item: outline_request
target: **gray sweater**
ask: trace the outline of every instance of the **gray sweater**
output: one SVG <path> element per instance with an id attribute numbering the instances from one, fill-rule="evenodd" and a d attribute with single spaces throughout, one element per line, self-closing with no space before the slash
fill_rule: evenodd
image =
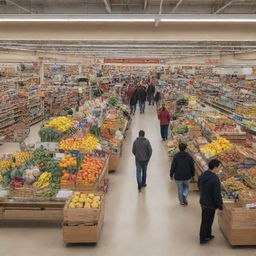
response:
<path id="1" fill-rule="evenodd" d="M 150 143 L 149 140 L 143 137 L 139 137 L 134 141 L 133 146 L 132 152 L 135 156 L 136 160 L 137 160 L 140 162 L 147 162 L 150 160 L 152 153 L 152 148 Z"/>

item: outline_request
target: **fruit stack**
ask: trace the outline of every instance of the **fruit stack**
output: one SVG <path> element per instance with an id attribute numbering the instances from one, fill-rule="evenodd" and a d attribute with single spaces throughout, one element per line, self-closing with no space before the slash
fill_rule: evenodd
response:
<path id="1" fill-rule="evenodd" d="M 61 187 L 65 187 L 74 186 L 76 181 L 77 175 L 77 158 L 70 155 L 66 155 L 59 161 L 59 165 L 62 169 L 61 186 Z"/>
<path id="2" fill-rule="evenodd" d="M 223 151 L 228 150 L 232 147 L 232 145 L 228 140 L 224 138 L 218 137 L 218 138 L 210 143 L 205 145 L 201 147 L 200 146 L 200 151 L 205 154 L 206 157 L 208 158 L 216 155 Z"/>
<path id="3" fill-rule="evenodd" d="M 99 140 L 94 136 L 90 134 L 85 137 L 81 138 L 69 138 L 60 142 L 59 147 L 62 150 L 67 150 L 65 151 L 74 150 L 82 150 L 91 151 L 96 150 L 99 143 Z"/>
<path id="4" fill-rule="evenodd" d="M 74 192 L 70 198 L 67 201 L 64 208 L 63 239 L 65 243 L 94 243 L 98 241 L 104 218 L 104 198 L 101 194 L 88 192 L 89 193 L 79 192 Z"/>
<path id="5" fill-rule="evenodd" d="M 100 158 L 89 155 L 85 155 L 84 159 L 83 160 L 79 171 L 77 177 L 77 185 L 85 186 L 90 186 L 94 184 L 99 178 L 103 170 L 104 166 L 104 160 Z"/>

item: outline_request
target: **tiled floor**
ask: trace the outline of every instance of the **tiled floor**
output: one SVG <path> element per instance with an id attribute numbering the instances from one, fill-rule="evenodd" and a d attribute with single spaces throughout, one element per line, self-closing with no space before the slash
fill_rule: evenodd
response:
<path id="1" fill-rule="evenodd" d="M 220 231 L 216 219 L 213 229 L 216 239 L 207 245 L 200 246 L 198 242 L 198 232 L 200 221 L 200 209 L 198 201 L 198 194 L 192 192 L 189 196 L 189 205 L 186 209 L 177 204 L 176 188 L 175 184 L 169 181 L 169 169 L 170 165 L 164 144 L 160 138 L 160 131 L 154 108 L 147 108 L 145 115 L 136 114 L 129 131 L 123 149 L 123 153 L 118 171 L 110 176 L 110 188 L 106 200 L 105 222 L 100 240 L 96 246 L 78 245 L 66 246 L 62 241 L 62 232 L 61 227 L 52 225 L 40 224 L 33 225 L 23 224 L 4 225 L 0 226 L 0 256 L 26 256 L 30 255 L 43 256 L 65 256 L 69 255 L 76 256 L 88 255 L 93 256 L 129 256 L 133 255 L 144 256 L 177 256 L 182 255 L 187 256 L 203 256 L 207 255 L 216 256 L 256 256 L 256 247 L 245 248 L 241 247 L 232 249 L 228 244 Z M 132 142 L 137 136 L 139 129 L 144 129 L 153 146 L 153 155 L 149 165 L 148 176 L 148 186 L 142 193 L 138 193 L 135 178 L 135 167 L 134 158 L 131 153 Z"/>

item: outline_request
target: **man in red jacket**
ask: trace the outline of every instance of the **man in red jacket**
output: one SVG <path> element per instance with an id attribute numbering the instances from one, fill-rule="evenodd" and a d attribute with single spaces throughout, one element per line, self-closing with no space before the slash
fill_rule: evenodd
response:
<path id="1" fill-rule="evenodd" d="M 161 110 L 158 114 L 158 118 L 160 121 L 161 136 L 163 140 L 163 141 L 167 140 L 168 136 L 168 130 L 170 119 L 170 115 L 168 111 L 166 109 L 164 105 Z"/>

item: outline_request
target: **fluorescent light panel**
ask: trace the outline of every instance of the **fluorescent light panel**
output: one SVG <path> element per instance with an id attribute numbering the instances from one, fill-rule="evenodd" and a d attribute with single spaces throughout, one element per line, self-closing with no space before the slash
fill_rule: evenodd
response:
<path id="1" fill-rule="evenodd" d="M 0 22 L 154 22 L 157 20 L 153 18 L 130 19 L 116 18 L 111 19 L 105 18 L 90 18 L 69 18 L 71 19 L 65 18 L 0 18 Z M 210 19 L 204 18 L 200 19 L 186 18 L 188 19 L 182 18 L 178 18 L 170 19 L 165 18 L 158 20 L 161 22 L 171 22 L 176 23 L 181 22 L 228 22 L 232 23 L 233 22 L 238 23 L 245 22 L 243 23 L 252 22 L 250 23 L 256 22 L 256 19 L 217 19 L 219 18 L 213 19 L 208 18 Z"/>

